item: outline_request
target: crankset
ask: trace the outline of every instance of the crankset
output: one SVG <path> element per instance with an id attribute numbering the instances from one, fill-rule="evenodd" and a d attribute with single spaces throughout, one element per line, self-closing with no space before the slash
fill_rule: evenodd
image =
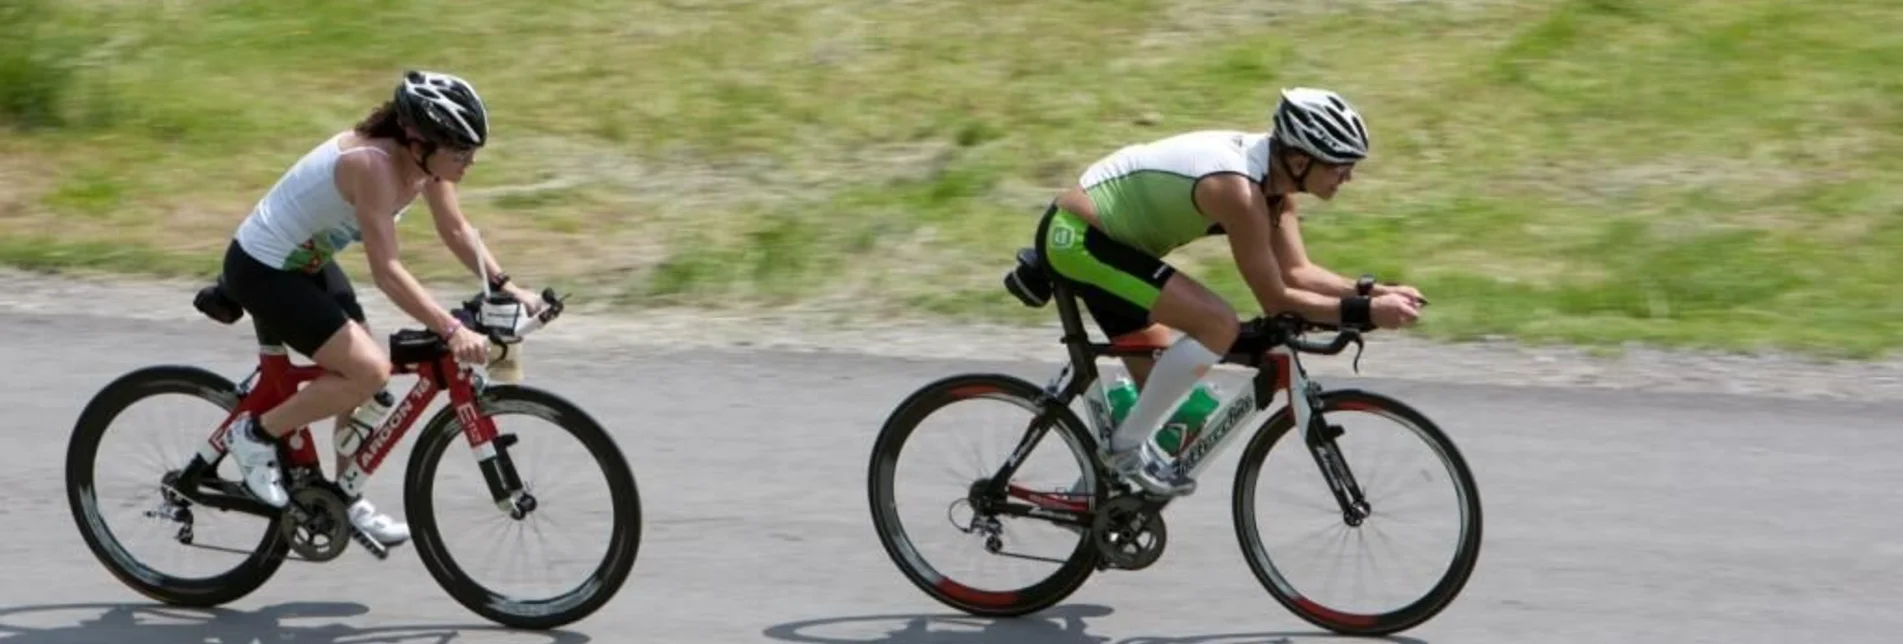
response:
<path id="1" fill-rule="evenodd" d="M 291 493 L 287 510 L 290 519 L 281 523 L 284 535 L 290 542 L 290 548 L 305 559 L 315 562 L 330 561 L 340 556 L 348 543 L 347 538 L 352 527 L 348 520 L 346 506 L 338 494 L 320 487 L 300 487 Z"/>
<path id="2" fill-rule="evenodd" d="M 1159 559 L 1167 544 L 1167 527 L 1160 513 L 1161 504 L 1147 502 L 1139 495 L 1125 495 L 1110 499 L 1099 508 L 1094 518 L 1092 531 L 1098 549 L 1107 567 L 1129 570 L 1139 570 L 1150 566 Z"/>
<path id="3" fill-rule="evenodd" d="M 301 476 L 295 472 L 292 479 L 301 483 L 294 486 L 287 509 L 290 519 L 282 523 L 282 528 L 292 550 L 308 560 L 315 562 L 325 562 L 340 557 L 350 540 L 354 540 L 380 560 L 388 558 L 388 549 L 351 522 L 348 517 L 348 505 L 335 484 L 316 475 Z"/>

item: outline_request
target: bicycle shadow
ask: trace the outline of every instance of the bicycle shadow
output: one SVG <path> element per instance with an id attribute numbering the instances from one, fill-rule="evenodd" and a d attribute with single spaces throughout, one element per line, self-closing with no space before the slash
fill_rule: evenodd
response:
<path id="1" fill-rule="evenodd" d="M 425 624 L 358 628 L 339 621 L 308 626 L 283 624 L 286 620 L 313 619 L 338 619 L 368 614 L 369 608 L 361 604 L 333 602 L 287 602 L 247 612 L 223 608 L 183 608 L 160 604 L 86 603 L 12 607 L 0 607 L 0 644 L 115 644 L 131 642 L 146 644 L 203 644 L 207 642 L 297 644 L 448 644 L 478 633 L 511 634 L 510 642 L 561 644 L 581 644 L 592 641 L 588 635 L 566 631 L 520 631 L 486 623 L 481 625 Z M 53 623 L 50 627 L 19 626 L 20 621 Z M 79 614 L 59 620 L 57 614 L 69 612 Z"/>
<path id="2" fill-rule="evenodd" d="M 1373 642 L 1378 641 L 1393 642 L 1397 644 L 1428 644 L 1425 640 L 1397 635 L 1383 636 L 1362 636 L 1342 635 L 1324 631 L 1301 632 L 1290 631 L 1284 632 L 1244 633 L 1169 637 L 1143 636 L 1122 640 L 1116 644 L 1298 644 L 1336 640 Z"/>
<path id="3" fill-rule="evenodd" d="M 874 615 L 807 620 L 779 624 L 762 632 L 771 639 L 806 644 L 1299 644 L 1332 640 L 1393 642 L 1397 644 L 1427 644 L 1425 640 L 1401 636 L 1363 637 L 1339 635 L 1325 631 L 1244 633 L 1179 636 L 1140 636 L 1121 639 L 1088 633 L 1090 619 L 1106 616 L 1114 612 L 1109 607 L 1091 604 L 1073 604 L 1054 607 L 1029 616 L 1014 618 L 982 618 L 959 613 Z"/>
<path id="4" fill-rule="evenodd" d="M 1112 608 L 1090 604 L 1068 604 L 1053 607 L 1029 616 L 1014 618 L 983 618 L 958 613 L 936 614 L 896 614 L 817 619 L 785 623 L 768 628 L 762 633 L 772 639 L 811 644 L 1107 644 L 1112 638 L 1087 634 L 1087 619 L 1110 615 Z"/>

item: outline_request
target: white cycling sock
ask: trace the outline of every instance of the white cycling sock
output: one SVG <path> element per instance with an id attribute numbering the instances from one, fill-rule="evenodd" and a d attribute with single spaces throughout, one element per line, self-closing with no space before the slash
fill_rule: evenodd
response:
<path id="1" fill-rule="evenodd" d="M 1113 434 L 1110 447 L 1112 451 L 1123 451 L 1137 446 L 1164 421 L 1165 417 L 1221 357 L 1190 336 L 1185 335 L 1161 354 L 1154 364 L 1133 408 Z"/>

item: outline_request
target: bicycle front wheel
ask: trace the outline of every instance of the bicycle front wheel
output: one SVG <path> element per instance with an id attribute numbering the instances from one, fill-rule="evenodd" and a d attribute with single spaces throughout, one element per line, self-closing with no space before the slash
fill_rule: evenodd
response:
<path id="1" fill-rule="evenodd" d="M 1243 555 L 1257 579 L 1281 605 L 1311 624 L 1345 635 L 1385 635 L 1415 627 L 1442 611 L 1462 589 L 1475 566 L 1481 542 L 1482 521 L 1480 497 L 1466 462 L 1449 438 L 1424 415 L 1395 399 L 1364 391 L 1342 390 L 1321 393 L 1319 414 L 1325 419 L 1316 437 L 1296 430 L 1293 415 L 1286 409 L 1270 418 L 1253 438 L 1239 460 L 1233 495 L 1234 520 Z M 1409 541 L 1420 541 L 1423 555 L 1397 555 Z M 1257 511 L 1257 501 L 1284 501 L 1285 509 Z M 1321 572 L 1350 574 L 1347 580 L 1319 579 Z M 1352 561 L 1326 558 L 1340 550 L 1352 551 Z M 1348 501 L 1344 508 L 1333 489 L 1338 484 Z"/>
<path id="2" fill-rule="evenodd" d="M 641 506 L 635 479 L 621 451 L 606 431 L 588 414 L 556 394 L 524 386 L 491 385 L 479 395 L 479 410 L 497 424 L 498 438 L 490 444 L 512 462 L 523 490 L 534 502 L 518 517 L 498 509 L 474 460 L 456 461 L 462 468 L 443 468 L 450 446 L 467 443 L 453 406 L 444 408 L 429 422 L 411 456 L 405 487 L 405 502 L 419 558 L 441 586 L 459 603 L 481 616 L 511 628 L 550 629 L 580 620 L 604 606 L 624 584 L 637 558 L 642 526 Z M 513 553 L 497 553 L 506 537 L 546 540 L 550 533 L 589 528 L 603 535 L 600 554 L 550 554 L 548 543 Z M 607 498 L 596 507 L 587 507 L 575 486 L 550 480 L 597 475 L 591 483 L 605 484 Z M 464 564 L 506 564 L 498 578 L 479 581 Z M 575 577 L 526 583 L 530 575 L 553 577 L 558 564 L 583 563 Z M 580 452 L 558 456 L 547 453 L 565 435 L 578 440 Z M 444 536 L 464 537 L 468 550 L 456 555 Z M 517 420 L 553 424 L 555 428 L 513 429 Z M 547 556 L 546 562 L 520 562 L 522 556 Z M 553 540 L 560 545 L 575 546 L 575 536 Z M 467 509 L 446 511 L 445 499 Z M 450 492 L 443 499 L 435 496 L 439 485 Z M 538 591 L 516 586 L 539 586 Z"/>

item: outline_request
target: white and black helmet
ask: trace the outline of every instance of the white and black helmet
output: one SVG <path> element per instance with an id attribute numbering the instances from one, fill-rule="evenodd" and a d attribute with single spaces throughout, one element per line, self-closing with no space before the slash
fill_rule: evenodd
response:
<path id="1" fill-rule="evenodd" d="M 1322 162 L 1340 164 L 1356 162 L 1368 156 L 1369 138 L 1362 118 L 1348 102 L 1335 92 L 1319 89 L 1298 87 L 1284 90 L 1272 118 L 1276 140 L 1302 151 Z"/>
<path id="2" fill-rule="evenodd" d="M 480 147 L 487 143 L 488 131 L 486 107 L 472 86 L 464 80 L 454 75 L 425 71 L 412 70 L 405 73 L 395 90 L 394 100 L 399 116 L 418 131 L 423 138 L 431 143 L 464 147 Z"/>

